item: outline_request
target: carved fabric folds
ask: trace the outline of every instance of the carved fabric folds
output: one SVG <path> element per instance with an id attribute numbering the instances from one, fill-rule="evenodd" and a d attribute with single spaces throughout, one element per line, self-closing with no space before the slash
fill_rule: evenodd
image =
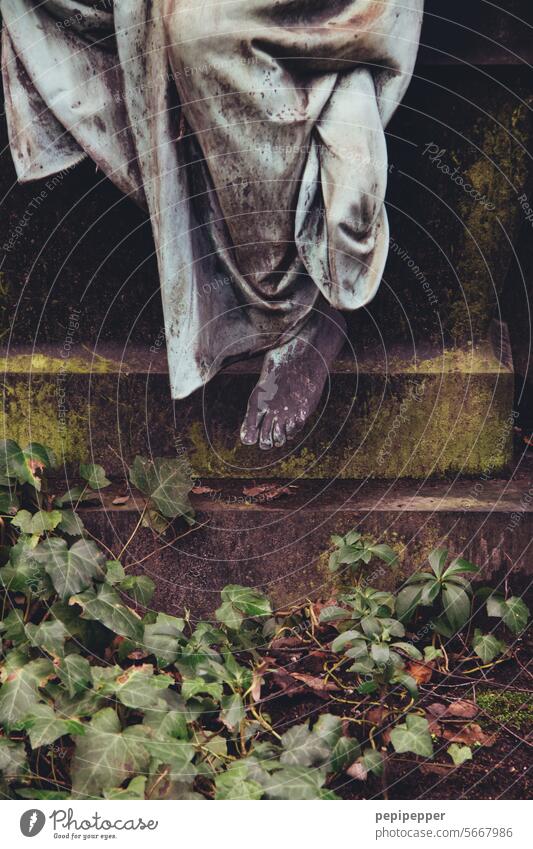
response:
<path id="1" fill-rule="evenodd" d="M 209 380 L 225 363 L 280 344 L 298 333 L 321 297 L 341 309 L 358 309 L 370 301 L 379 286 L 388 250 L 388 228 L 384 202 L 388 164 L 383 130 L 409 85 L 418 46 L 424 0 L 82 0 L 0 0 L 3 23 L 3 73 L 10 142 L 19 180 L 26 181 L 49 176 L 89 156 L 110 179 L 150 213 L 159 266 L 173 398 L 183 398 Z"/>

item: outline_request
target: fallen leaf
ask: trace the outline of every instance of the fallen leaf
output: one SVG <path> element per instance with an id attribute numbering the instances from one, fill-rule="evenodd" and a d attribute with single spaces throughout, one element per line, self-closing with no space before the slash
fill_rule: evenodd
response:
<path id="1" fill-rule="evenodd" d="M 280 689 L 284 695 L 293 696 L 307 692 L 307 688 L 302 684 L 298 684 L 290 674 L 283 669 L 280 668 L 275 670 L 273 674 L 273 681 Z"/>
<path id="2" fill-rule="evenodd" d="M 196 495 L 213 494 L 219 493 L 222 490 L 216 490 L 210 487 L 206 486 L 196 486 L 191 489 L 192 493 Z"/>
<path id="3" fill-rule="evenodd" d="M 264 484 L 251 487 L 245 487 L 243 490 L 243 494 L 248 498 L 269 501 L 276 499 L 284 495 L 291 495 L 296 486 L 292 485 L 282 486 L 275 484 Z"/>
<path id="4" fill-rule="evenodd" d="M 476 704 L 470 701 L 459 699 L 448 705 L 445 713 L 446 717 L 455 717 L 467 719 L 472 719 L 478 714 L 479 710 Z"/>
<path id="5" fill-rule="evenodd" d="M 284 637 L 273 640 L 269 647 L 273 650 L 287 648 L 291 648 L 293 649 L 298 647 L 303 648 L 302 640 L 298 637 Z"/>
<path id="6" fill-rule="evenodd" d="M 354 764 L 347 768 L 346 773 L 352 778 L 356 780 L 363 781 L 367 780 L 368 772 L 363 763 L 357 760 Z"/>
<path id="7" fill-rule="evenodd" d="M 252 680 L 251 694 L 254 701 L 257 702 L 261 699 L 261 689 L 264 682 L 264 674 L 268 667 L 268 663 L 265 661 L 253 669 Z"/>
<path id="8" fill-rule="evenodd" d="M 428 712 L 436 717 L 441 717 L 445 714 L 447 710 L 447 706 L 441 703 L 433 703 L 428 705 L 426 709 Z"/>
<path id="9" fill-rule="evenodd" d="M 380 726 L 382 722 L 384 714 L 383 708 L 379 706 L 370 708 L 365 715 L 365 719 L 374 726 Z"/>
<path id="10" fill-rule="evenodd" d="M 303 673 L 291 673 L 292 678 L 304 684 L 318 694 L 324 694 L 330 692 L 336 691 L 340 688 L 332 681 L 327 681 L 327 680 Z"/>
<path id="11" fill-rule="evenodd" d="M 443 737 L 453 743 L 461 743 L 467 746 L 478 744 L 486 746 L 490 746 L 494 745 L 497 735 L 489 735 L 484 732 L 478 724 L 474 723 L 469 723 L 462 728 L 457 730 L 448 728 L 444 730 Z"/>
<path id="12" fill-rule="evenodd" d="M 113 499 L 112 504 L 116 506 L 121 505 L 128 503 L 130 499 L 130 495 L 126 495 L 124 496 L 118 496 Z"/>
<path id="13" fill-rule="evenodd" d="M 415 680 L 416 684 L 421 684 L 428 683 L 432 676 L 433 669 L 427 664 L 421 664 L 414 661 L 408 663 L 406 666 L 406 673 Z"/>
<path id="14" fill-rule="evenodd" d="M 445 776 L 449 775 L 450 771 L 454 769 L 454 765 L 446 765 L 427 763 L 428 762 L 419 765 L 420 772 L 423 774 L 434 774 L 440 776 Z"/>

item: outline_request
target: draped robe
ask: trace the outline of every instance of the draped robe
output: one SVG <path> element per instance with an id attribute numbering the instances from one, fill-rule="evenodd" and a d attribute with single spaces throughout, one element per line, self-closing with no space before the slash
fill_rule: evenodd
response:
<path id="1" fill-rule="evenodd" d="M 226 363 L 276 346 L 298 334 L 322 298 L 339 309 L 358 309 L 372 300 L 382 278 L 389 242 L 385 205 L 387 158 L 384 130 L 410 82 L 418 45 L 424 0 L 10 0 L 0 0 L 3 21 L 2 66 L 10 143 L 19 181 L 45 178 L 90 157 L 114 184 L 149 212 L 157 252 L 173 398 L 183 398 L 204 384 Z"/>

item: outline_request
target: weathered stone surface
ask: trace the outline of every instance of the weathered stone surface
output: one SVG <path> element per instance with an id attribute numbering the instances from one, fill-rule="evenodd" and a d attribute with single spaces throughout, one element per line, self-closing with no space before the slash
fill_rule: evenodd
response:
<path id="1" fill-rule="evenodd" d="M 533 492 L 530 470 L 525 469 L 511 481 L 496 481 L 488 476 L 470 481 L 416 485 L 405 482 L 391 487 L 372 483 L 302 483 L 290 494 L 270 503 L 243 495 L 244 482 L 212 481 L 213 496 L 194 497 L 198 526 L 189 531 L 178 523 L 175 529 L 177 539 L 157 540 L 149 530 L 141 530 L 128 546 L 123 558 L 133 572 L 148 574 L 158 585 L 154 606 L 172 613 L 188 608 L 196 615 L 212 612 L 218 604 L 218 592 L 227 582 L 257 586 L 269 592 L 280 607 L 312 597 L 327 597 L 333 581 L 326 564 L 331 533 L 344 533 L 354 527 L 371 537 L 392 545 L 399 555 L 398 565 L 391 569 L 379 563 L 370 565 L 365 573 L 370 584 L 388 588 L 397 587 L 408 574 L 423 566 L 428 552 L 442 544 L 455 555 L 464 554 L 480 567 L 479 580 L 497 587 L 499 579 L 513 566 L 513 588 L 525 587 L 532 570 L 530 543 L 533 527 Z M 113 494 L 104 494 L 101 507 L 84 510 L 83 519 L 91 531 L 118 554 L 126 544 L 138 520 L 144 502 L 140 499 L 120 508 L 112 505 Z"/>
<path id="2" fill-rule="evenodd" d="M 117 475 L 136 454 L 168 456 L 184 450 L 195 473 L 200 477 L 337 478 L 424 478 L 431 475 L 501 473 L 511 458 L 513 370 L 497 361 L 488 345 L 456 350 L 417 349 L 417 360 L 404 348 L 357 355 L 338 361 L 319 411 L 298 441 L 271 453 L 241 445 L 238 434 L 247 399 L 257 379 L 257 362 L 231 366 L 202 391 L 173 407 L 168 390 L 168 375 L 164 354 L 154 345 L 154 351 L 102 347 L 98 356 L 91 357 L 82 347 L 69 350 L 54 348 L 36 355 L 13 348 L 1 364 L 4 375 L 4 400 L 0 433 L 19 442 L 39 441 L 50 445 L 70 464 L 93 457 Z"/>

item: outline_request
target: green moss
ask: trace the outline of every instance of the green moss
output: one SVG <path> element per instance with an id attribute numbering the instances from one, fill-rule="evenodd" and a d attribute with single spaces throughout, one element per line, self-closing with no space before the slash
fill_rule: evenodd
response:
<path id="1" fill-rule="evenodd" d="M 83 460 L 90 454 L 88 423 L 92 410 L 88 405 L 82 413 L 76 410 L 66 410 L 63 419 L 59 413 L 55 382 L 43 380 L 39 381 L 33 380 L 30 386 L 19 382 L 4 387 L 4 402 L 0 417 L 0 432 L 2 438 L 14 440 L 23 445 L 33 442 L 39 442 L 54 450 L 60 460 Z"/>
<path id="2" fill-rule="evenodd" d="M 40 353 L 12 355 L 0 358 L 0 369 L 5 374 L 97 374 L 122 372 L 126 369 L 123 364 L 97 356 L 86 358 L 74 356 L 69 356 L 64 358 L 48 356 Z"/>
<path id="3" fill-rule="evenodd" d="M 494 725 L 501 723 L 518 730 L 524 727 L 530 727 L 533 723 L 533 693 L 518 692 L 503 690 L 486 690 L 477 694 L 477 702 L 480 708 L 487 713 Z M 483 718 L 480 723 L 483 724 Z"/>

